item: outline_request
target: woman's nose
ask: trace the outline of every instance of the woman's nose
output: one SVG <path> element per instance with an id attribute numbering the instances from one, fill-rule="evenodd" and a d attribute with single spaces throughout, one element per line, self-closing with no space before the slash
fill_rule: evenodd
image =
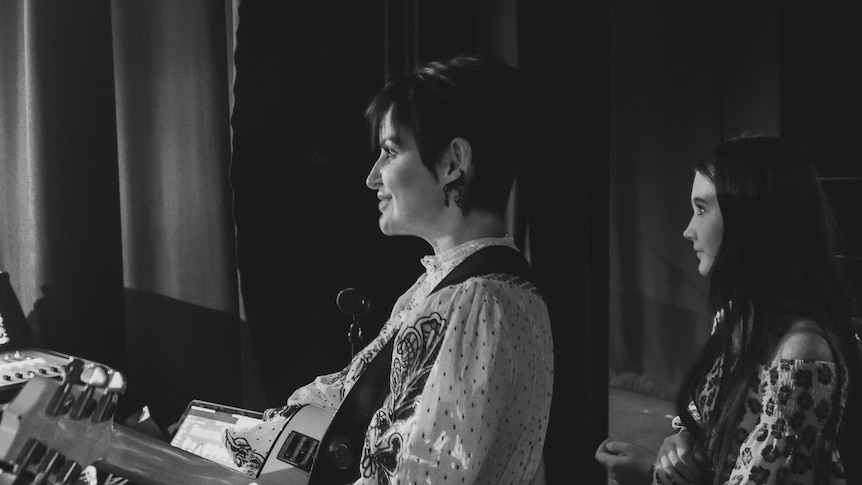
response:
<path id="1" fill-rule="evenodd" d="M 374 164 L 371 169 L 366 179 L 366 186 L 370 189 L 375 190 L 379 188 L 381 184 L 380 172 L 379 168 L 380 164 L 380 158 Z"/>

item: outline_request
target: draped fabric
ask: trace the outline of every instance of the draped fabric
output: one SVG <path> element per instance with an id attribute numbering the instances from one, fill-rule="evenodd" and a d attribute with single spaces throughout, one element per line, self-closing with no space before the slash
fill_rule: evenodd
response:
<path id="1" fill-rule="evenodd" d="M 706 283 L 697 273 L 694 253 L 682 234 L 691 214 L 689 203 L 693 164 L 722 133 L 719 72 L 713 60 L 721 48 L 715 44 L 715 22 L 709 21 L 718 11 L 710 4 L 688 6 L 676 15 L 689 21 L 678 22 L 667 9 L 642 8 L 628 3 L 625 8 L 611 9 L 611 90 L 615 93 L 610 106 L 612 147 L 609 219 L 610 270 L 609 363 L 612 384 L 671 399 L 686 370 L 710 331 L 705 307 Z M 677 42 L 679 37 L 688 38 L 689 42 Z"/>
<path id="2" fill-rule="evenodd" d="M 706 310 L 707 280 L 697 273 L 697 262 L 691 243 L 681 235 L 691 216 L 690 196 L 694 165 L 721 138 L 747 132 L 778 135 L 778 27 L 773 4 L 747 6 L 745 15 L 727 15 L 721 2 L 675 3 L 659 7 L 629 3 L 612 5 L 610 32 L 611 45 L 609 89 L 612 94 L 609 108 L 611 136 L 609 218 L 609 368 L 611 385 L 673 400 L 678 386 L 709 334 L 711 319 Z"/>
<path id="3" fill-rule="evenodd" d="M 50 2 L 21 0 L 0 3 L 0 235 L 0 269 L 7 272 L 28 318 L 35 346 L 98 361 L 126 372 L 131 393 L 148 405 L 158 424 L 165 427 L 177 419 L 190 398 L 242 404 L 241 324 L 228 173 L 230 168 L 230 84 L 232 76 L 233 3 L 203 0 L 130 2 L 101 0 Z"/>
<path id="4" fill-rule="evenodd" d="M 351 319 L 336 308 L 336 295 L 348 286 L 358 289 L 374 308 L 360 320 L 366 344 L 377 333 L 387 313 L 387 303 L 403 291 L 402 281 L 412 281 L 421 269 L 417 263 L 421 241 L 387 239 L 379 231 L 374 193 L 363 184 L 374 156 L 362 115 L 366 100 L 382 85 L 382 7 L 353 2 L 307 0 L 292 2 L 242 2 L 239 6 L 235 61 L 236 65 L 235 102 L 231 120 L 233 132 L 233 159 L 230 178 L 233 189 L 238 268 L 244 307 L 266 397 L 259 408 L 281 405 L 291 392 L 317 375 L 341 369 L 351 358 L 347 335 Z"/>

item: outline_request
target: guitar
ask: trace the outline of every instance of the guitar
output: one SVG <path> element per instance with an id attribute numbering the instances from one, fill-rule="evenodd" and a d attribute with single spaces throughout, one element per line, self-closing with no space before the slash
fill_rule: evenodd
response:
<path id="1" fill-rule="evenodd" d="M 310 405 L 303 406 L 288 420 L 256 477 L 248 476 L 144 434 L 124 427 L 112 419 L 119 397 L 126 388 L 122 374 L 99 364 L 74 359 L 67 367 L 61 381 L 41 376 L 33 376 L 5 408 L 0 419 L 0 485 L 25 483 L 50 484 L 71 484 L 78 480 L 84 468 L 92 464 L 101 471 L 126 478 L 136 485 L 183 485 L 206 484 L 242 485 L 306 485 L 315 483 L 312 476 L 319 446 L 333 415 L 330 411 Z"/>

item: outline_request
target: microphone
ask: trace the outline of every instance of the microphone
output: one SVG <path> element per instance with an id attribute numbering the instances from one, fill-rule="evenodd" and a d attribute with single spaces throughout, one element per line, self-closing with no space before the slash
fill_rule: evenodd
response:
<path id="1" fill-rule="evenodd" d="M 364 314 L 372 310 L 372 305 L 370 301 L 364 298 L 360 292 L 354 288 L 345 288 L 339 292 L 336 299 L 336 303 L 339 309 L 342 313 L 356 317 Z"/>
<path id="2" fill-rule="evenodd" d="M 345 314 L 350 315 L 352 322 L 349 328 L 348 334 L 348 338 L 351 348 L 351 359 L 355 355 L 358 348 L 362 341 L 362 331 L 360 326 L 359 317 L 370 311 L 372 307 L 371 303 L 363 297 L 359 291 L 354 288 L 346 288 L 337 293 L 336 303 L 340 311 Z"/>

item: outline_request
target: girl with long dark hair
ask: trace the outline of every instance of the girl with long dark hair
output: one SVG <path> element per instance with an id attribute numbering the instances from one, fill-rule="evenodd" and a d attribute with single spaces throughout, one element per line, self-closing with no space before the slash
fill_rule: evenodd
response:
<path id="1" fill-rule="evenodd" d="M 859 428 L 860 392 L 860 342 L 854 326 L 853 301 L 837 268 L 833 238 L 833 219 L 811 160 L 798 145 L 784 138 L 759 136 L 734 139 L 718 144 L 710 155 L 696 165 L 691 197 L 693 216 L 683 235 L 692 242 L 699 261 L 698 272 L 710 279 L 708 307 L 715 316 L 711 336 L 678 392 L 676 433 L 666 439 L 656 455 L 637 445 L 607 441 L 600 446 L 596 456 L 621 483 L 696 483 L 711 484 L 768 483 L 833 484 L 858 483 L 859 439 L 852 434 Z"/>

